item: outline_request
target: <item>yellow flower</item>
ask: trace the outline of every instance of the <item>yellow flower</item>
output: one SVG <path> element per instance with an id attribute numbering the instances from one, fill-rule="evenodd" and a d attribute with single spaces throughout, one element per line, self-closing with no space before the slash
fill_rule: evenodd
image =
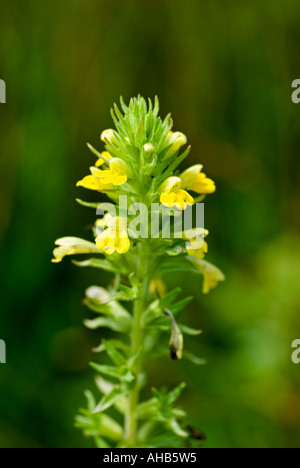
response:
<path id="1" fill-rule="evenodd" d="M 166 139 L 163 149 L 168 147 L 171 145 L 164 157 L 164 159 L 168 159 L 169 158 L 177 152 L 181 147 L 187 143 L 187 139 L 185 135 L 183 133 L 179 132 L 175 132 L 170 131 Z"/>
<path id="2" fill-rule="evenodd" d="M 101 157 L 96 161 L 95 166 L 98 167 L 102 166 L 106 161 L 102 158 Z M 113 158 L 112 157 L 109 152 L 105 151 L 101 153 L 105 158 L 109 160 Z"/>
<path id="3" fill-rule="evenodd" d="M 181 189 L 181 179 L 177 177 L 170 177 L 159 187 L 160 199 L 162 204 L 168 207 L 176 206 L 180 210 L 185 210 L 187 206 L 192 206 L 194 203 L 194 199 L 186 191 Z"/>
<path id="4" fill-rule="evenodd" d="M 219 268 L 205 260 L 200 259 L 193 257 L 189 259 L 196 267 L 202 271 L 204 279 L 203 286 L 203 293 L 206 294 L 212 289 L 216 287 L 219 282 L 225 281 L 225 276 Z"/>
<path id="5" fill-rule="evenodd" d="M 182 182 L 182 187 L 200 194 L 209 194 L 214 193 L 216 189 L 214 181 L 208 178 L 205 174 L 201 172 L 203 167 L 204 166 L 200 165 L 195 165 L 191 167 L 182 173 L 180 177 Z"/>
<path id="6" fill-rule="evenodd" d="M 98 178 L 93 175 L 88 175 L 78 182 L 77 182 L 76 186 L 81 186 L 87 189 L 92 190 L 102 191 L 106 189 L 107 190 L 111 188 L 113 188 L 113 186 L 109 187 L 104 185 L 99 178 Z M 90 168 L 91 172 L 94 168 Z"/>
<path id="7" fill-rule="evenodd" d="M 76 186 L 81 186 L 88 189 L 93 190 L 101 191 L 110 190 L 114 188 L 114 186 L 118 186 L 122 185 L 127 181 L 130 171 L 126 163 L 122 160 L 118 158 L 110 158 L 110 169 L 106 170 L 102 170 L 97 167 L 91 167 L 90 170 L 92 175 L 87 176 L 83 179 L 78 182 Z"/>
<path id="8" fill-rule="evenodd" d="M 127 230 L 127 223 L 125 218 L 117 217 L 109 220 L 107 227 L 96 239 L 96 244 L 98 249 L 109 255 L 113 254 L 115 251 L 120 254 L 124 254 L 129 250 L 130 246 L 130 241 L 128 237 Z"/>
<path id="9" fill-rule="evenodd" d="M 102 218 L 97 219 L 93 228 L 94 236 L 96 237 L 103 233 L 104 229 L 107 227 L 108 223 L 112 218 L 112 216 L 110 213 L 106 213 Z"/>
<path id="10" fill-rule="evenodd" d="M 119 186 L 124 184 L 127 180 L 130 173 L 129 167 L 127 165 L 124 161 L 118 158 L 112 158 L 110 161 L 110 169 L 106 170 L 94 169 L 93 167 L 91 170 L 94 177 L 103 185 L 114 185 Z"/>
<path id="11" fill-rule="evenodd" d="M 208 247 L 207 242 L 203 239 L 210 233 L 205 229 L 201 228 L 197 228 L 189 231 L 184 232 L 183 238 L 189 241 L 186 246 L 187 252 L 189 256 L 193 256 L 198 258 L 203 259 L 208 251 Z"/>
<path id="12" fill-rule="evenodd" d="M 112 215 L 110 213 L 106 213 L 102 218 L 96 220 L 95 224 L 96 228 L 97 228 L 101 229 L 102 232 L 107 226 L 109 222 L 112 218 Z"/>
<path id="13" fill-rule="evenodd" d="M 194 256 L 200 259 L 203 259 L 208 251 L 208 246 L 207 242 L 202 239 L 200 239 L 194 241 L 188 245 L 187 246 L 187 252 L 189 256 Z"/>
<path id="14" fill-rule="evenodd" d="M 58 247 L 54 249 L 53 253 L 54 257 L 52 260 L 53 263 L 58 263 L 67 255 L 80 254 L 95 253 L 99 253 L 98 249 L 94 243 L 84 240 L 80 238 L 72 237 L 63 237 L 65 238 L 58 239 L 55 243 Z"/>

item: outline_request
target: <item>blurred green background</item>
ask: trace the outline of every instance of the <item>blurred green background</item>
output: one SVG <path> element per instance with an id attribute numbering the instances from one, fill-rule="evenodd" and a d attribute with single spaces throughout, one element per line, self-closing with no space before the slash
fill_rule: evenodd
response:
<path id="1" fill-rule="evenodd" d="M 87 312 L 81 304 L 84 289 L 91 284 L 105 285 L 111 278 L 97 271 L 76 269 L 68 259 L 58 266 L 50 263 L 54 239 L 66 235 L 87 236 L 95 213 L 76 204 L 77 195 L 93 201 L 96 195 L 74 187 L 93 160 L 85 145 L 86 140 L 100 148 L 99 135 L 102 130 L 111 126 L 109 108 L 122 94 L 125 100 L 140 93 L 146 97 L 160 96 L 162 115 L 172 112 L 176 130 L 184 131 L 193 147 L 187 164 L 202 162 L 205 166 L 205 172 L 216 181 L 218 190 L 206 203 L 206 226 L 210 231 L 208 260 L 214 261 L 226 273 L 227 281 L 207 296 L 202 296 L 198 277 L 170 276 L 168 286 L 180 283 L 186 293 L 194 293 L 195 299 L 184 315 L 185 323 L 204 329 L 203 336 L 190 340 L 190 347 L 209 361 L 205 367 L 154 360 L 149 367 L 152 383 L 174 385 L 181 380 L 187 381 L 188 389 L 181 400 L 190 415 L 191 422 L 207 433 L 207 447 L 300 447 L 300 366 L 291 363 L 291 342 L 300 336 L 299 311 L 300 238 L 299 233 L 300 108 L 291 103 L 291 82 L 300 76 L 299 45 L 299 1 L 173 0 L 142 2 L 138 0 L 116 1 L 88 0 L 14 2 L 2 0 L 0 26 L 0 77 L 7 83 L 7 105 L 0 105 L 1 176 L 0 193 L 1 294 L 0 337 L 7 343 L 7 364 L 0 367 L 0 447 L 77 447 L 92 446 L 72 424 L 78 407 L 84 404 L 83 389 L 92 386 L 93 373 L 88 367 L 91 346 L 99 343 L 99 333 L 85 331 L 81 323 Z"/>

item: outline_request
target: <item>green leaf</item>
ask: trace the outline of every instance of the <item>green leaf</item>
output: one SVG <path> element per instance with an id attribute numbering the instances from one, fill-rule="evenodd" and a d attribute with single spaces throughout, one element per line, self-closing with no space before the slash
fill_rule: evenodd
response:
<path id="1" fill-rule="evenodd" d="M 83 429 L 84 433 L 87 437 L 105 437 L 116 442 L 120 441 L 123 435 L 123 430 L 121 426 L 109 416 L 103 413 L 96 414 L 92 414 L 86 410 L 81 410 L 84 416 L 78 415 L 75 419 L 75 426 Z"/>
<path id="2" fill-rule="evenodd" d="M 171 430 L 177 435 L 180 437 L 184 437 L 185 438 L 189 436 L 189 434 L 184 430 L 183 429 L 176 420 L 172 418 L 172 419 L 168 421 L 168 425 Z"/>
<path id="3" fill-rule="evenodd" d="M 200 365 L 206 365 L 207 363 L 206 359 L 200 358 L 189 352 L 185 351 L 184 351 L 183 355 L 183 359 L 191 361 L 193 364 Z"/>
<path id="4" fill-rule="evenodd" d="M 97 414 L 92 414 L 92 412 L 95 408 L 95 399 L 90 391 L 86 391 L 85 394 L 88 401 L 88 409 L 81 409 L 80 412 L 82 414 L 77 415 L 75 419 L 75 426 L 81 428 L 86 436 L 91 437 L 95 437 L 99 438 L 106 437 L 116 442 L 120 441 L 123 435 L 123 428 L 115 421 L 110 417 L 105 414 L 101 413 Z M 103 439 L 102 441 L 103 447 L 108 447 L 107 443 Z"/>
<path id="5" fill-rule="evenodd" d="M 132 382 L 134 380 L 134 376 L 133 375 L 129 370 L 124 367 L 120 368 L 117 368 L 112 366 L 102 365 L 92 362 L 90 364 L 92 368 L 101 374 L 115 378 L 128 383 Z"/>
<path id="6" fill-rule="evenodd" d="M 119 284 L 119 291 L 122 292 L 123 296 L 127 299 L 125 300 L 131 301 L 135 300 L 137 297 L 138 288 L 136 287 L 130 288 L 125 286 L 121 284 Z"/>
<path id="7" fill-rule="evenodd" d="M 169 307 L 172 302 L 176 299 L 181 292 L 182 290 L 179 286 L 168 293 L 163 297 L 160 299 L 162 308 L 163 307 Z"/>
<path id="8" fill-rule="evenodd" d="M 174 171 L 189 154 L 191 149 L 191 146 L 189 146 L 181 155 L 176 157 L 177 158 L 172 159 L 173 161 L 163 175 L 167 178 L 172 175 Z"/>
<path id="9" fill-rule="evenodd" d="M 200 273 L 200 271 L 190 263 L 186 261 L 179 261 L 176 259 L 172 260 L 169 260 L 162 263 L 155 271 L 159 274 L 164 274 L 170 272 L 181 272 Z"/>
<path id="10" fill-rule="evenodd" d="M 78 261 L 74 260 L 72 261 L 76 266 L 83 267 L 92 267 L 101 269 L 109 272 L 116 273 L 121 273 L 126 274 L 126 270 L 122 267 L 119 265 L 117 266 L 111 263 L 110 261 L 103 259 L 90 258 L 90 259 L 83 261 Z"/>
<path id="11" fill-rule="evenodd" d="M 88 319 L 84 320 L 84 325 L 88 328 L 94 330 L 103 327 L 108 328 L 117 332 L 123 333 L 127 333 L 129 331 L 130 327 L 127 320 L 115 320 L 114 318 L 108 317 L 97 317 L 99 318 L 92 319 Z"/>
<path id="12" fill-rule="evenodd" d="M 87 403 L 89 411 L 93 411 L 96 405 L 96 401 L 91 391 L 87 390 L 84 393 L 85 396 L 87 400 Z"/>
<path id="13" fill-rule="evenodd" d="M 115 300 L 117 296 L 109 294 L 105 296 L 103 294 L 103 299 L 98 299 L 87 295 L 86 292 L 86 298 L 82 301 L 88 308 L 94 312 L 101 314 L 108 315 L 118 320 L 120 319 L 128 322 L 128 325 L 131 325 L 132 319 L 131 314 L 127 311 L 125 307 L 124 307 Z M 91 290 L 90 287 L 87 291 Z"/>
<path id="14" fill-rule="evenodd" d="M 185 251 L 183 247 L 178 246 L 174 246 L 174 247 L 165 251 L 168 256 L 173 257 L 175 257 L 184 254 Z"/>
<path id="15" fill-rule="evenodd" d="M 119 388 L 115 388 L 108 394 L 103 396 L 103 397 L 100 402 L 92 412 L 92 414 L 95 414 L 103 412 L 115 404 L 115 403 L 124 393 L 125 392 L 121 392 Z"/>
<path id="16" fill-rule="evenodd" d="M 148 308 L 145 313 L 143 320 L 144 325 L 150 328 L 155 328 L 163 330 L 169 330 L 171 327 L 169 321 L 163 314 L 163 310 L 167 308 L 166 305 L 170 311 L 174 316 L 174 317 L 178 317 L 186 305 L 190 303 L 193 297 L 188 297 L 181 300 L 174 304 L 170 305 L 171 300 L 164 301 L 167 296 L 163 297 L 160 304 L 159 300 L 153 302 Z M 175 289 L 174 294 L 175 296 Z M 186 329 L 189 330 L 189 328 Z"/>
<path id="17" fill-rule="evenodd" d="M 80 205 L 85 207 L 94 208 L 92 209 L 97 209 L 100 203 L 101 202 L 95 203 L 87 202 L 82 200 L 78 198 L 76 198 L 76 202 Z"/>
<path id="18" fill-rule="evenodd" d="M 183 333 L 192 336 L 197 336 L 201 334 L 202 334 L 202 330 L 198 330 L 187 326 L 182 324 L 179 324 L 179 327 Z"/>
<path id="19" fill-rule="evenodd" d="M 191 296 L 188 297 L 183 299 L 174 304 L 173 304 L 169 307 L 174 316 L 177 317 L 182 311 L 185 307 L 187 305 L 193 300 L 193 297 Z"/>
<path id="20" fill-rule="evenodd" d="M 184 382 L 182 382 L 176 387 L 168 393 L 168 402 L 169 404 L 173 404 L 179 397 L 183 391 L 186 387 L 186 383 Z"/>
<path id="21" fill-rule="evenodd" d="M 120 366 L 124 365 L 126 362 L 126 361 L 123 355 L 118 351 L 116 349 L 111 343 L 105 340 L 102 341 L 102 342 L 105 349 L 107 353 L 115 365 Z"/>
<path id="22" fill-rule="evenodd" d="M 124 351 L 125 354 L 128 354 L 130 349 L 129 345 L 128 345 L 124 342 L 120 340 L 114 339 L 108 341 L 110 345 L 117 349 Z M 99 346 L 92 349 L 94 352 L 99 353 L 105 351 L 105 348 L 102 340 L 102 342 Z"/>
<path id="23" fill-rule="evenodd" d="M 118 287 L 119 291 L 116 292 L 110 296 L 110 300 L 121 301 L 134 301 L 137 297 L 137 289 L 135 288 L 130 288 L 125 286 L 119 283 Z"/>
<path id="24" fill-rule="evenodd" d="M 108 395 L 114 389 L 116 385 L 114 381 L 114 383 L 109 382 L 101 377 L 97 375 L 96 382 L 97 386 L 104 395 Z M 124 415 L 126 413 L 127 407 L 127 401 L 128 401 L 125 395 L 120 392 L 119 397 L 115 400 L 113 404 L 119 413 Z"/>
<path id="25" fill-rule="evenodd" d="M 99 436 L 95 436 L 94 439 L 94 443 L 95 441 L 96 448 L 111 448 L 109 444 L 102 438 Z"/>
<path id="26" fill-rule="evenodd" d="M 144 144 L 145 140 L 145 132 L 144 121 L 144 117 L 142 117 L 138 126 L 135 137 L 136 137 L 135 140 L 137 146 L 140 147 Z"/>
<path id="27" fill-rule="evenodd" d="M 115 387 L 116 387 L 116 383 L 115 382 L 111 382 L 105 379 L 101 376 L 97 375 L 95 379 L 95 382 L 97 387 L 103 395 L 107 395 L 112 392 Z M 127 398 L 123 395 L 120 393 L 119 397 L 114 401 L 114 405 L 117 410 L 122 414 L 125 414 L 127 407 Z"/>
<path id="28" fill-rule="evenodd" d="M 148 400 L 139 404 L 136 410 L 136 414 L 137 418 L 142 419 L 151 419 L 156 417 L 158 409 L 158 402 L 157 398 L 152 398 Z"/>

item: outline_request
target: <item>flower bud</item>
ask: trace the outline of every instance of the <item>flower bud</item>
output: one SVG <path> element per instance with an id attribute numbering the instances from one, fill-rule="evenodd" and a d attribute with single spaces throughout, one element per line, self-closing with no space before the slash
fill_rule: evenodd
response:
<path id="1" fill-rule="evenodd" d="M 91 286 L 86 290 L 85 294 L 87 298 L 97 301 L 101 303 L 105 303 L 109 301 L 110 296 L 107 290 L 101 287 L 95 286 Z"/>
<path id="2" fill-rule="evenodd" d="M 165 309 L 165 314 L 169 315 L 172 325 L 170 342 L 169 343 L 170 354 L 172 359 L 175 360 L 179 360 L 182 358 L 184 341 L 182 333 L 171 311 L 167 309 Z"/>
<path id="3" fill-rule="evenodd" d="M 103 131 L 101 135 L 101 140 L 106 143 L 106 142 L 112 144 L 116 141 L 115 132 L 114 130 L 110 129 Z"/>
<path id="4" fill-rule="evenodd" d="M 155 150 L 152 144 L 148 143 L 143 146 L 142 157 L 143 166 L 141 169 L 141 173 L 144 175 L 151 175 L 156 166 L 157 162 L 157 156 L 154 152 Z"/>
<path id="5" fill-rule="evenodd" d="M 164 157 L 164 159 L 167 159 L 174 155 L 181 147 L 187 143 L 187 138 L 183 133 L 179 132 L 170 132 L 167 138 L 166 142 L 165 147 L 172 145 L 167 152 Z"/>
<path id="6" fill-rule="evenodd" d="M 143 148 L 145 153 L 147 157 L 147 158 L 151 159 L 149 158 L 153 155 L 154 151 L 154 148 L 152 144 L 148 143 L 146 144 L 145 144 Z"/>

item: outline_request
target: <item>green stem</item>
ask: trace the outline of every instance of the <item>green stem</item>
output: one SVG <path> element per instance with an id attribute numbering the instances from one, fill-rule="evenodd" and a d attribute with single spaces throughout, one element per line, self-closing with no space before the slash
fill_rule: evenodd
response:
<path id="1" fill-rule="evenodd" d="M 135 302 L 134 309 L 134 317 L 132 335 L 131 356 L 135 356 L 142 350 L 142 337 L 143 333 L 142 326 L 142 317 L 146 304 L 149 285 L 147 274 L 147 257 L 143 251 L 144 246 L 142 243 L 139 245 L 137 274 L 140 282 L 140 294 Z M 139 387 L 140 381 L 139 377 L 142 370 L 142 352 L 135 362 L 134 369 L 135 380 L 134 385 L 130 392 L 128 399 L 128 405 L 125 417 L 125 440 L 128 445 L 132 447 L 135 441 L 137 425 L 136 416 L 136 408 L 139 401 L 140 385 Z"/>

